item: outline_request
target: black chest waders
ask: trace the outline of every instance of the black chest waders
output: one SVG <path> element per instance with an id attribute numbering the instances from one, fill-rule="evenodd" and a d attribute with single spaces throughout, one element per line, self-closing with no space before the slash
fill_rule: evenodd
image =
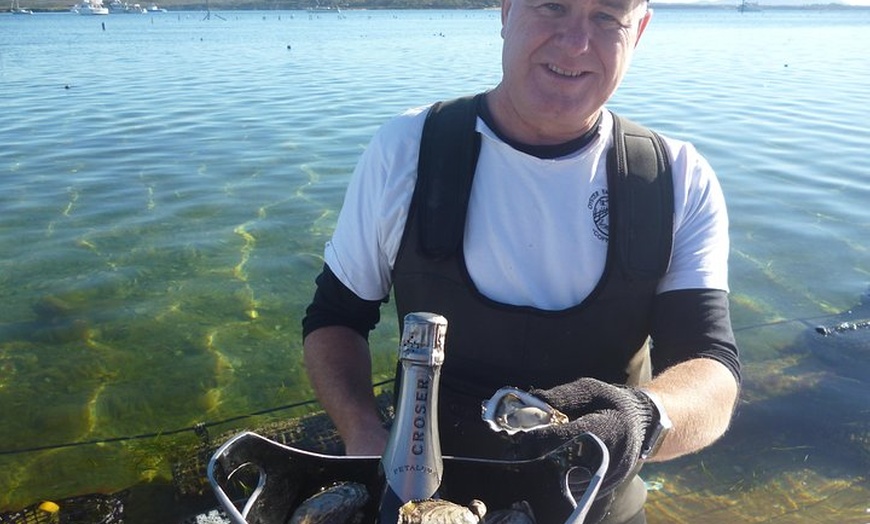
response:
<path id="1" fill-rule="evenodd" d="M 474 286 L 466 266 L 462 245 L 468 205 L 482 137 L 474 130 L 483 94 L 435 104 L 428 114 L 422 135 L 417 181 L 392 278 L 399 320 L 412 311 L 431 311 L 447 317 L 451 327 L 445 350 L 448 355 L 442 373 L 440 405 L 442 448 L 445 454 L 499 458 L 512 454 L 509 443 L 481 423 L 480 404 L 501 386 L 548 388 L 586 375 L 612 383 L 626 383 L 629 363 L 645 345 L 650 331 L 652 304 L 659 279 L 665 274 L 671 257 L 674 207 L 671 166 L 661 138 L 654 132 L 613 114 L 613 144 L 607 155 L 609 236 L 605 270 L 593 291 L 581 304 L 557 312 L 500 304 L 482 295 Z"/>

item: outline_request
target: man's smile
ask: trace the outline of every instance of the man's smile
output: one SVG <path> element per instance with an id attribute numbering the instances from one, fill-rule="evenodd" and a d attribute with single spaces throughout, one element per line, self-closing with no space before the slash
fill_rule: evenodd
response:
<path id="1" fill-rule="evenodd" d="M 585 71 L 572 71 L 564 69 L 552 64 L 548 64 L 547 67 L 550 71 L 559 75 L 562 76 L 573 78 L 579 77 L 583 75 Z"/>

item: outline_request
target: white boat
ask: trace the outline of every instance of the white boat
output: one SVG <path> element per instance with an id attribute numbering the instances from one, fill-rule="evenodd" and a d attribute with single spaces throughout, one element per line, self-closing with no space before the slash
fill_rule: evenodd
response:
<path id="1" fill-rule="evenodd" d="M 73 12 L 82 15 L 109 15 L 109 9 L 103 5 L 102 0 L 82 0 L 82 2 L 73 6 L 71 10 Z"/>
<path id="2" fill-rule="evenodd" d="M 15 15 L 32 15 L 34 11 L 27 9 L 22 9 L 19 4 L 19 0 L 13 0 L 10 8 L 10 12 Z"/>
<path id="3" fill-rule="evenodd" d="M 164 8 L 161 8 L 157 6 L 157 4 L 152 3 L 148 9 L 146 10 L 150 13 L 164 13 L 168 11 Z"/>
<path id="4" fill-rule="evenodd" d="M 146 14 L 149 12 L 138 3 L 130 4 L 126 2 L 122 2 L 121 0 L 113 0 L 108 6 L 109 12 L 112 14 Z"/>

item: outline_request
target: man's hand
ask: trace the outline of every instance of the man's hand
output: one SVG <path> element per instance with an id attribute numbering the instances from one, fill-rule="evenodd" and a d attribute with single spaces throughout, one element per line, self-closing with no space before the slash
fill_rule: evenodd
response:
<path id="1" fill-rule="evenodd" d="M 532 390 L 530 393 L 543 400 L 569 417 L 570 423 L 535 430 L 520 436 L 520 446 L 526 453 L 543 454 L 580 433 L 587 432 L 595 434 L 606 444 L 610 454 L 610 464 L 600 493 L 607 493 L 626 480 L 635 471 L 645 437 L 653 420 L 655 407 L 647 396 L 635 389 L 625 386 L 616 386 L 591 378 L 582 378 L 547 390 Z"/>
<path id="2" fill-rule="evenodd" d="M 346 455 L 353 456 L 381 456 L 385 449 L 389 436 L 389 431 L 383 427 L 379 427 L 371 430 L 363 432 L 359 435 L 348 436 L 344 438 L 345 450 Z"/>

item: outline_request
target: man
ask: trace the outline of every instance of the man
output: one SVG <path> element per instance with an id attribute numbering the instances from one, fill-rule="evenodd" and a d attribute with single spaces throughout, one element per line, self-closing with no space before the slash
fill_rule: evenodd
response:
<path id="1" fill-rule="evenodd" d="M 645 522 L 642 507 L 646 492 L 635 475 L 642 462 L 671 459 L 707 447 L 727 430 L 738 393 L 739 363 L 730 323 L 727 298 L 727 216 L 721 190 L 711 168 L 690 144 L 664 138 L 672 179 L 673 202 L 662 207 L 668 223 L 665 269 L 653 279 L 638 277 L 626 269 L 633 243 L 646 244 L 644 238 L 626 240 L 621 211 L 607 208 L 617 190 L 608 181 L 608 155 L 614 139 L 614 117 L 602 107 L 619 86 L 651 15 L 644 0 L 504 0 L 502 5 L 503 75 L 500 84 L 475 100 L 481 145 L 467 202 L 449 210 L 465 217 L 458 250 L 427 256 L 424 233 L 439 226 L 426 223 L 416 173 L 426 109 L 412 110 L 383 125 L 357 165 L 332 241 L 326 245 L 324 270 L 304 323 L 305 363 L 319 400 L 335 422 L 349 454 L 381 455 L 388 436 L 377 414 L 372 389 L 368 333 L 379 319 L 378 307 L 394 287 L 399 314 L 423 310 L 443 314 L 449 321 L 442 385 L 440 423 L 444 453 L 463 456 L 542 452 L 579 431 L 590 431 L 601 437 L 611 451 L 611 467 L 604 487 L 614 501 L 600 506 L 595 521 L 611 523 Z M 480 430 L 479 403 L 503 384 L 525 388 L 567 413 L 573 421 L 563 428 L 531 432 L 502 448 Z M 652 380 L 643 377 L 644 363 L 652 365 Z"/>

